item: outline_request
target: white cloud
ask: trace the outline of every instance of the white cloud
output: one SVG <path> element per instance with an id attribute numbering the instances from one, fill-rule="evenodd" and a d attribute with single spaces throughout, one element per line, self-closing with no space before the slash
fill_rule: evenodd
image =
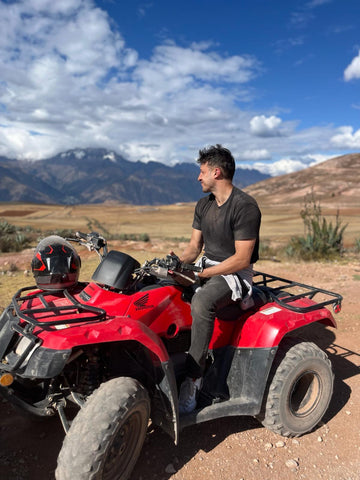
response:
<path id="1" fill-rule="evenodd" d="M 345 81 L 349 81 L 353 79 L 357 79 L 360 78 L 360 50 L 358 54 L 356 57 L 355 57 L 345 70 L 344 73 L 344 77 Z"/>
<path id="2" fill-rule="evenodd" d="M 251 119 L 250 124 L 250 129 L 253 134 L 260 137 L 266 137 L 279 136 L 280 132 L 279 128 L 282 122 L 280 118 L 273 115 L 269 117 L 263 115 L 259 115 L 261 116 L 256 116 Z"/>
<path id="3" fill-rule="evenodd" d="M 353 127 L 349 126 L 343 126 L 338 129 L 338 133 L 334 135 L 331 139 L 331 143 L 336 147 L 352 149 L 356 149 L 360 148 L 360 129 L 354 132 Z"/>
<path id="4" fill-rule="evenodd" d="M 214 46 L 209 42 L 200 42 L 186 48 L 169 41 L 156 47 L 150 60 L 139 59 L 136 51 L 127 47 L 120 33 L 113 26 L 108 15 L 90 0 L 67 0 L 60 2 L 45 0 L 29 0 L 0 4 L 0 125 L 8 126 L 0 129 L 0 154 L 25 158 L 41 158 L 73 147 L 103 146 L 126 154 L 128 158 L 172 162 L 179 158 L 178 151 L 185 152 L 183 159 L 192 160 L 194 153 L 183 149 L 191 143 L 191 134 L 196 138 L 197 148 L 204 143 L 217 143 L 220 131 L 231 132 L 227 124 L 240 116 L 235 103 L 241 96 L 247 94 L 245 84 L 259 74 L 260 64 L 253 56 L 221 55 L 210 49 Z M 228 142 L 232 133 L 224 133 L 221 141 Z"/>
<path id="5" fill-rule="evenodd" d="M 267 160 L 271 158 L 271 154 L 268 150 L 264 148 L 264 149 L 245 150 L 245 151 L 240 153 L 237 157 L 238 160 L 242 159 L 246 161 Z"/>
<path id="6" fill-rule="evenodd" d="M 255 162 L 251 165 L 246 165 L 250 168 L 255 168 L 262 172 L 270 175 L 275 176 L 292 173 L 310 167 L 327 160 L 335 155 L 313 154 L 310 154 L 302 156 L 298 158 L 293 158 L 285 157 L 271 163 L 269 162 Z"/>
<path id="7" fill-rule="evenodd" d="M 93 0 L 24 0 L 0 3 L 0 155 L 32 159 L 44 158 L 72 148 L 104 147 L 123 155 L 130 160 L 159 161 L 170 164 L 180 161 L 194 161 L 199 148 L 210 144 L 221 143 L 230 148 L 238 162 L 257 162 L 263 170 L 284 171 L 297 167 L 311 151 L 327 152 L 330 138 L 340 133 L 331 126 L 298 129 L 298 123 L 283 120 L 277 115 L 264 115 L 243 108 L 244 102 L 253 96 L 251 81 L 263 72 L 260 62 L 252 55 L 220 55 L 218 46 L 208 40 L 181 46 L 169 40 L 155 47 L 150 58 L 141 58 L 138 52 L 128 46 L 125 40 L 105 11 L 97 7 Z M 271 160 L 272 156 L 283 159 L 272 167 L 264 160 Z"/>
<path id="8" fill-rule="evenodd" d="M 284 158 L 279 160 L 272 163 L 268 163 L 256 162 L 253 164 L 253 168 L 257 169 L 262 172 L 274 176 L 290 173 L 303 169 L 305 167 L 304 163 L 300 160 L 293 160 L 289 158 Z"/>
<path id="9" fill-rule="evenodd" d="M 336 154 L 330 155 L 332 154 L 323 155 L 325 154 L 309 154 L 304 157 L 304 160 L 306 164 L 306 166 L 313 166 L 323 162 L 331 158 L 336 156 Z"/>
<path id="10" fill-rule="evenodd" d="M 236 83 L 240 84 L 248 82 L 255 76 L 259 66 L 258 62 L 254 58 L 250 57 L 234 56 L 230 57 L 222 57 L 217 53 L 200 49 L 207 47 L 186 48 L 170 43 L 156 47 L 153 55 L 150 60 L 140 60 L 135 71 L 135 77 L 140 83 L 143 89 L 153 89 L 156 85 L 158 92 L 157 96 L 184 89 L 190 86 L 197 88 L 201 93 L 204 81 L 210 86 L 211 82 L 220 83 Z"/>

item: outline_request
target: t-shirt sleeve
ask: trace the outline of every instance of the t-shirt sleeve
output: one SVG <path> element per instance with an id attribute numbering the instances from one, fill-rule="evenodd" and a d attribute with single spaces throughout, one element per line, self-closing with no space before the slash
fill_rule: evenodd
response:
<path id="1" fill-rule="evenodd" d="M 199 200 L 195 208 L 193 221 L 192 228 L 196 229 L 197 230 L 201 230 L 201 205 Z"/>
<path id="2" fill-rule="evenodd" d="M 261 214 L 259 209 L 257 205 L 250 203 L 251 204 L 244 205 L 236 212 L 234 220 L 234 240 L 249 240 L 258 238 L 260 226 L 261 218 Z"/>

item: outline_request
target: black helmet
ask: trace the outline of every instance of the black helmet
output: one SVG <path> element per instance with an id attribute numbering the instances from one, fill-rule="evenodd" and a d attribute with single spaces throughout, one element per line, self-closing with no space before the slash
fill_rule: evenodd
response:
<path id="1" fill-rule="evenodd" d="M 61 290 L 76 285 L 79 277 L 81 262 L 79 255 L 69 242 L 60 236 L 52 235 L 40 241 L 36 248 L 32 262 L 32 271 L 38 287 L 44 290 Z"/>

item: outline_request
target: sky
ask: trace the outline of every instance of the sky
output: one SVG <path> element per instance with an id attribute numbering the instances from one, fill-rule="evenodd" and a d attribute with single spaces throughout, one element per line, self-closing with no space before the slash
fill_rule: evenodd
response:
<path id="1" fill-rule="evenodd" d="M 220 143 L 230 149 L 239 167 L 254 168 L 271 175 L 289 173 L 339 155 L 360 151 L 360 0 L 60 0 L 0 0 L 0 156 L 32 160 L 43 159 L 74 148 L 101 147 L 114 151 L 131 161 L 159 161 L 171 166 L 178 162 L 195 162 L 200 148 Z"/>

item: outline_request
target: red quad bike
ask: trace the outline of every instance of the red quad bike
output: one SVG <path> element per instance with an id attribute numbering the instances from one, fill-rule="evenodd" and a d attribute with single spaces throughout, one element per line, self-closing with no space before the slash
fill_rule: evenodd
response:
<path id="1" fill-rule="evenodd" d="M 339 294 L 258 272 L 254 275 L 253 302 L 245 311 L 237 303 L 218 313 L 209 350 L 208 363 L 196 410 L 183 416 L 178 413 L 178 388 L 184 377 L 184 360 L 190 344 L 191 318 L 190 303 L 194 288 L 189 279 L 197 267 L 180 263 L 175 256 L 147 261 L 141 266 L 132 256 L 113 250 L 108 253 L 106 240 L 97 233 L 83 234 L 77 232 L 75 241 L 98 253 L 102 260 L 89 283 L 80 283 L 62 290 L 42 290 L 37 287 L 20 288 L 0 317 L 0 390 L 7 400 L 31 413 L 41 416 L 50 416 L 58 412 L 66 434 L 58 459 L 56 474 L 57 480 L 124 480 L 128 478 L 139 456 L 149 423 L 160 426 L 177 442 L 183 427 L 221 417 L 243 415 L 254 416 L 270 430 L 287 437 L 299 436 L 312 430 L 321 420 L 328 407 L 333 392 L 333 374 L 331 364 L 325 352 L 313 343 L 302 340 L 293 334 L 315 321 L 336 328 L 334 318 L 326 306 L 331 304 L 336 312 L 340 311 L 342 298 Z"/>

